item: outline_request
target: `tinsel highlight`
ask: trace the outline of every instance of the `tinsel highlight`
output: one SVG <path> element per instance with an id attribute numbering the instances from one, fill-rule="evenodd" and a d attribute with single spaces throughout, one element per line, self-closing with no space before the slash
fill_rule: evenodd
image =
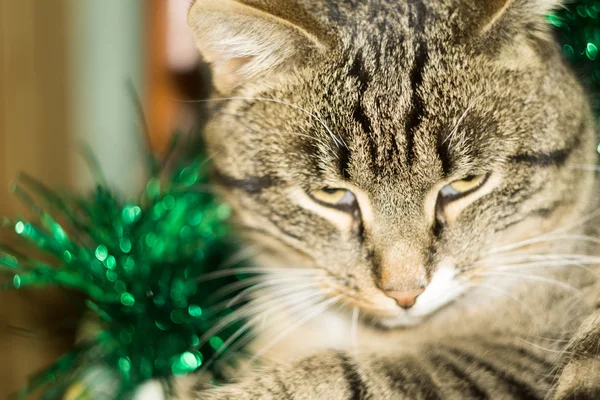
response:
<path id="1" fill-rule="evenodd" d="M 209 299 L 216 290 L 237 279 L 233 276 L 219 278 L 219 274 L 210 275 L 235 251 L 227 222 L 230 212 L 228 205 L 219 203 L 207 188 L 204 157 L 199 156 L 182 167 L 158 172 L 147 184 L 139 197 L 125 200 L 114 195 L 107 187 L 100 185 L 90 197 L 82 197 L 60 193 L 27 176 L 22 176 L 14 190 L 16 195 L 32 207 L 38 217 L 33 220 L 4 221 L 4 226 L 12 228 L 27 244 L 20 252 L 7 246 L 0 247 L 0 264 L 10 276 L 10 281 L 4 285 L 16 288 L 54 286 L 82 293 L 93 318 L 100 321 L 101 330 L 47 370 L 40 373 L 21 396 L 48 383 L 51 389 L 46 392 L 44 399 L 61 398 L 66 390 L 82 380 L 89 369 L 101 367 L 113 374 L 109 387 L 116 388 L 115 398 L 125 398 L 144 381 L 189 373 L 201 367 L 206 361 L 219 354 L 223 344 L 240 326 L 234 324 L 214 335 L 205 335 L 232 310 L 225 307 L 216 307 L 215 300 Z"/>
<path id="2" fill-rule="evenodd" d="M 548 19 L 555 29 L 565 58 L 573 65 L 592 98 L 592 104 L 597 115 L 600 115 L 600 102 L 598 102 L 598 94 L 600 94 L 600 54 L 598 54 L 600 47 L 600 1 L 588 0 L 580 0 L 578 1 L 567 1 L 565 7 L 559 9 L 554 13 L 548 16 Z"/>

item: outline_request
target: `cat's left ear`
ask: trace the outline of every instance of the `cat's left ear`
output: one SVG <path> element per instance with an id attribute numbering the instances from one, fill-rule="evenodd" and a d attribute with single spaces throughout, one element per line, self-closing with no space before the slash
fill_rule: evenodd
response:
<path id="1" fill-rule="evenodd" d="M 303 11 L 288 0 L 196 0 L 189 12 L 188 20 L 196 38 L 197 44 L 204 60 L 210 64 L 215 88 L 222 94 L 229 94 L 238 88 L 250 82 L 267 85 L 272 80 L 304 62 L 314 53 L 324 50 L 325 46 L 317 26 Z"/>
<path id="2" fill-rule="evenodd" d="M 536 19 L 539 21 L 541 17 L 548 14 L 553 10 L 560 8 L 564 2 L 563 0 L 476 0 L 481 2 L 485 9 L 485 16 L 482 31 L 485 32 L 490 31 L 506 17 L 510 19 L 510 14 L 514 14 L 517 19 L 526 20 Z"/>

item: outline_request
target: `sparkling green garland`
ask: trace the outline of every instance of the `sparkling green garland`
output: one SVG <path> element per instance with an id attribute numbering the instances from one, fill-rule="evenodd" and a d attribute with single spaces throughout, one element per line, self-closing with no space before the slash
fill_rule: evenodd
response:
<path id="1" fill-rule="evenodd" d="M 229 207 L 218 202 L 207 188 L 204 156 L 199 156 L 182 167 L 157 171 L 138 198 L 123 200 L 116 196 L 104 185 L 100 185 L 90 197 L 82 197 L 59 193 L 24 175 L 14 189 L 15 194 L 32 207 L 37 217 L 33 220 L 4 221 L 4 226 L 13 229 L 27 243 L 22 251 L 4 246 L 0 247 L 0 266 L 9 277 L 4 286 L 18 288 L 56 286 L 81 293 L 86 296 L 85 304 L 103 327 L 100 331 L 32 380 L 31 385 L 19 394 L 24 395 L 42 386 L 50 386 L 43 399 L 61 398 L 73 384 L 81 381 L 89 368 L 101 366 L 107 371 L 117 371 L 110 378 L 109 386 L 118 387 L 114 395 L 120 398 L 129 396 L 135 388 L 148 379 L 157 379 L 190 373 L 219 353 L 223 344 L 240 326 L 235 324 L 201 341 L 202 337 L 232 310 L 210 311 L 218 308 L 209 295 L 238 278 L 233 276 L 212 278 L 211 274 L 235 252 L 227 222 L 230 212 Z M 41 258 L 34 258 L 28 253 L 41 254 Z"/>
<path id="2" fill-rule="evenodd" d="M 234 251 L 227 220 L 230 208 L 217 202 L 205 188 L 207 181 L 204 158 L 199 156 L 180 167 L 157 171 L 139 197 L 125 201 L 114 195 L 106 185 L 100 185 L 90 197 L 82 197 L 53 191 L 34 179 L 24 176 L 14 192 L 25 202 L 31 205 L 37 216 L 36 220 L 3 221 L 3 226 L 12 229 L 28 242 L 23 252 L 4 246 L 0 247 L 0 263 L 9 278 L 6 288 L 57 286 L 84 294 L 87 299 L 85 304 L 102 323 L 103 329 L 32 380 L 31 385 L 19 394 L 24 395 L 46 384 L 51 384 L 43 399 L 58 399 L 89 370 L 98 364 L 118 373 L 118 398 L 130 395 L 135 388 L 146 380 L 185 374 L 198 369 L 207 360 L 219 354 L 223 344 L 241 325 L 233 325 L 207 340 L 199 341 L 232 310 L 209 312 L 216 305 L 210 301 L 211 293 L 239 278 L 207 279 Z M 582 80 L 594 98 L 600 87 L 600 1 L 581 0 L 547 17 L 555 27 L 565 56 L 580 72 Z M 28 253 L 43 254 L 43 258 L 35 258 Z M 594 102 L 595 110 L 600 113 L 600 104 Z M 34 198 L 42 201 L 43 205 L 35 204 Z"/>
<path id="3" fill-rule="evenodd" d="M 592 102 L 595 112 L 600 116 L 600 102 L 598 102 L 598 96 L 600 89 L 600 1 L 588 0 L 581 0 L 574 2 L 567 2 L 567 7 L 562 8 L 547 17 L 554 27 L 566 58 L 575 67 L 583 83 L 592 97 Z"/>

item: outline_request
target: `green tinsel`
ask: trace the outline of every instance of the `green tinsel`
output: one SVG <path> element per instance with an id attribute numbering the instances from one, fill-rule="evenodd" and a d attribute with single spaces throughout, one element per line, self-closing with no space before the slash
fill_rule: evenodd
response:
<path id="1" fill-rule="evenodd" d="M 38 217 L 33 220 L 4 221 L 29 245 L 21 252 L 6 246 L 0 247 L 0 266 L 4 265 L 10 276 L 9 285 L 15 288 L 56 286 L 85 294 L 85 303 L 95 318 L 101 321 L 102 330 L 34 379 L 22 395 L 51 382 L 51 389 L 46 392 L 44 399 L 58 398 L 75 382 L 82 379 L 88 369 L 98 365 L 118 375 L 111 378 L 110 386 L 118 388 L 115 394 L 120 398 L 129 394 L 144 381 L 189 373 L 196 370 L 218 353 L 223 344 L 240 326 L 235 324 L 210 337 L 201 338 L 232 310 L 219 311 L 210 295 L 237 278 L 232 276 L 213 279 L 209 276 L 235 252 L 227 220 L 231 212 L 227 205 L 219 203 L 207 188 L 204 156 L 200 155 L 180 168 L 157 171 L 139 197 L 123 200 L 101 184 L 88 198 L 51 190 L 32 178 L 23 175 L 14 189 L 15 194 L 32 207 Z M 22 252 L 40 254 L 43 258 L 32 258 Z M 40 200 L 43 204 L 37 205 L 33 199 Z"/>
<path id="2" fill-rule="evenodd" d="M 573 65 L 592 97 L 592 103 L 596 112 L 600 116 L 600 102 L 597 101 L 600 90 L 600 54 L 598 54 L 600 47 L 600 1 L 585 0 L 567 2 L 566 7 L 560 9 L 548 16 L 550 23 L 554 26 L 564 54 L 567 59 Z"/>
<path id="3" fill-rule="evenodd" d="M 138 198 L 125 200 L 114 195 L 106 185 L 101 185 L 88 197 L 59 193 L 49 189 L 36 180 L 24 176 L 14 192 L 38 214 L 35 220 L 4 221 L 3 226 L 12 228 L 29 243 L 22 253 L 5 246 L 0 249 L 0 262 L 11 277 L 8 285 L 15 288 L 49 286 L 57 286 L 85 294 L 87 306 L 105 327 L 92 339 L 85 342 L 34 378 L 22 396 L 47 383 L 51 383 L 44 399 L 60 398 L 65 390 L 96 366 L 102 366 L 118 375 L 120 398 L 145 381 L 193 372 L 218 353 L 220 348 L 240 325 L 233 325 L 200 342 L 205 335 L 232 310 L 209 312 L 216 305 L 209 295 L 238 278 L 206 279 L 234 250 L 227 223 L 230 208 L 219 203 L 205 187 L 207 183 L 204 158 L 199 156 L 179 168 L 157 171 Z M 566 58 L 579 70 L 582 80 L 593 96 L 600 90 L 600 1 L 579 0 L 547 17 L 555 28 Z M 37 205 L 24 190 L 28 190 L 44 205 Z M 46 257 L 36 258 L 28 253 L 41 252 Z M 600 113 L 600 104 L 595 102 L 595 110 Z"/>

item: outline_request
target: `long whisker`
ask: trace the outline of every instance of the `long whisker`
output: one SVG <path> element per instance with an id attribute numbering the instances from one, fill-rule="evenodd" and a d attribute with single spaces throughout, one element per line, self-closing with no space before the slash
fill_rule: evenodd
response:
<path id="1" fill-rule="evenodd" d="M 564 226 L 551 231 L 551 233 L 559 233 L 568 231 L 582 226 L 594 219 L 600 216 L 600 207 L 595 209 L 589 213 L 579 218 Z"/>
<path id="2" fill-rule="evenodd" d="M 215 364 L 220 363 L 227 364 L 227 360 L 228 360 L 232 357 L 234 357 L 238 350 L 243 348 L 251 341 L 256 338 L 257 334 L 255 330 L 251 330 L 242 338 L 234 343 L 220 356 L 219 360 L 215 360 Z M 276 324 L 281 321 L 284 317 L 282 315 L 278 315 L 273 323 Z M 268 316 L 264 315 L 260 324 L 264 325 L 265 323 Z M 257 360 L 265 358 L 265 355 L 260 356 Z M 248 358 L 252 357 L 248 353 Z M 256 360 L 250 362 L 254 364 Z M 263 327 L 258 329 L 264 329 L 264 326 Z"/>
<path id="3" fill-rule="evenodd" d="M 504 290 L 491 285 L 490 285 L 479 283 L 473 285 L 475 286 L 479 286 L 485 288 L 490 289 L 502 294 L 508 298 L 514 301 L 523 307 L 529 314 L 534 315 L 533 310 L 526 304 L 518 298 L 512 294 Z"/>
<path id="4" fill-rule="evenodd" d="M 562 354 L 566 354 L 570 353 L 563 350 L 558 350 L 547 348 L 542 346 L 528 341 L 520 337 L 516 337 L 518 338 L 516 339 L 524 342 L 539 349 L 553 353 Z"/>
<path id="5" fill-rule="evenodd" d="M 356 354 L 356 352 L 358 348 L 358 330 L 359 312 L 359 307 L 355 307 L 354 306 L 352 315 L 351 332 L 351 341 L 353 350 Z"/>
<path id="6" fill-rule="evenodd" d="M 533 238 L 511 244 L 494 249 L 490 252 L 499 252 L 516 248 L 525 246 L 531 243 L 535 243 L 539 240 L 545 241 L 543 240 L 550 238 L 557 238 L 564 233 L 584 225 L 588 222 L 600 216 L 600 206 L 594 210 L 583 216 L 563 226 L 557 228 Z M 586 238 L 590 238 L 589 236 L 581 235 L 574 235 L 575 237 Z M 565 238 L 568 238 L 568 234 Z M 596 241 L 596 238 L 592 239 Z"/>
<path id="7" fill-rule="evenodd" d="M 531 337 L 547 341 L 561 343 L 568 343 L 572 340 L 568 339 L 564 339 L 550 338 L 542 336 L 536 335 L 530 335 L 530 337 Z"/>
<path id="8" fill-rule="evenodd" d="M 237 281 L 224 286 L 215 291 L 208 296 L 206 302 L 210 303 L 229 294 L 241 289 L 265 282 L 282 283 L 289 281 L 293 282 L 314 281 L 316 278 L 321 279 L 327 277 L 303 275 L 303 274 L 299 276 L 294 273 L 285 275 L 281 273 L 268 273 L 241 279 Z M 281 278 L 277 277 L 281 274 Z M 269 279 L 274 278 L 276 279 Z"/>
<path id="9" fill-rule="evenodd" d="M 260 275 L 247 278 L 241 279 L 240 280 L 226 285 L 213 292 L 207 297 L 206 302 L 210 304 L 219 299 L 230 294 L 247 287 L 265 281 L 265 275 Z"/>
<path id="10" fill-rule="evenodd" d="M 518 255 L 486 259 L 476 262 L 466 269 L 462 270 L 469 273 L 469 269 L 476 268 L 480 265 L 485 265 L 487 269 L 494 271 L 510 271 L 514 270 L 558 268 L 575 267 L 583 269 L 592 275 L 600 278 L 600 274 L 585 265 L 596 265 L 600 264 L 600 258 L 591 256 L 581 255 L 555 255 L 549 254 L 547 255 L 537 254 L 535 255 Z"/>
<path id="11" fill-rule="evenodd" d="M 247 322 L 232 335 L 204 366 L 202 370 L 204 370 L 214 363 L 222 354 L 228 351 L 231 351 L 230 345 L 240 336 L 258 322 L 259 322 L 263 315 L 258 316 L 253 318 Z M 304 303 L 298 304 L 290 308 L 291 312 L 299 308 L 304 308 L 311 305 L 310 303 L 306 303 L 306 301 L 314 297 L 322 297 L 325 293 L 315 293 L 315 296 L 309 296 L 303 299 Z M 281 302 L 279 306 L 266 311 L 271 314 L 286 306 L 281 307 Z M 260 356 L 256 353 L 249 362 L 254 362 Z M 319 300 L 314 304 L 321 304 L 323 300 Z"/>
<path id="12" fill-rule="evenodd" d="M 497 247 L 483 254 L 490 255 L 503 253 L 508 251 L 513 250 L 533 244 L 557 241 L 575 241 L 588 242 L 593 243 L 600 244 L 600 239 L 594 237 L 583 235 L 558 235 L 545 234 L 518 242 L 503 246 Z"/>
<path id="13" fill-rule="evenodd" d="M 296 277 L 295 279 L 288 282 L 283 282 L 265 281 L 265 283 L 274 283 L 271 285 L 265 285 L 257 288 L 258 285 L 254 285 L 249 288 L 247 295 L 261 289 L 265 289 L 269 287 L 274 287 L 281 286 L 278 288 L 269 290 L 269 297 L 277 296 L 281 294 L 288 294 L 295 289 L 299 288 L 298 283 L 308 283 L 301 287 L 317 287 L 321 286 L 326 287 L 325 283 L 331 278 L 327 277 Z M 225 300 L 207 309 L 207 313 L 217 313 L 223 310 L 231 307 L 232 300 Z M 255 299 L 251 304 L 256 304 L 259 300 Z M 264 276 L 261 277 L 265 280 Z"/>
<path id="14" fill-rule="evenodd" d="M 221 320 L 201 337 L 197 346 L 200 347 L 208 341 L 214 335 L 230 326 L 237 321 L 243 318 L 247 318 L 265 311 L 275 312 L 288 306 L 287 301 L 294 300 L 300 300 L 304 301 L 313 297 L 321 296 L 324 292 L 317 292 L 313 289 L 299 292 L 294 292 L 290 293 L 290 289 L 286 287 L 286 293 L 289 293 L 287 296 L 274 297 L 267 300 L 252 302 L 242 307 Z M 273 308 L 270 306 L 276 306 Z"/>
<path id="15" fill-rule="evenodd" d="M 288 273 L 292 272 L 300 274 L 315 275 L 323 272 L 320 270 L 316 270 L 305 268 L 275 268 L 271 267 L 267 268 L 265 267 L 235 267 L 229 269 L 221 270 L 206 274 L 201 277 L 196 279 L 197 282 L 203 282 L 219 278 L 241 274 L 257 274 L 282 273 Z"/>
<path id="16" fill-rule="evenodd" d="M 243 291 L 228 302 L 228 308 L 233 306 L 254 292 L 270 286 L 274 286 L 280 284 L 289 282 L 298 283 L 298 277 L 292 277 L 290 278 L 286 278 L 276 279 L 264 282 L 260 284 L 255 285 Z M 294 287 L 297 289 L 308 287 L 312 287 L 316 286 L 317 282 L 313 279 L 307 279 L 305 285 L 295 285 Z"/>
<path id="17" fill-rule="evenodd" d="M 489 257 L 476 262 L 475 265 L 483 263 L 494 262 L 519 261 L 548 261 L 563 260 L 570 261 L 595 262 L 600 263 L 600 257 L 591 256 L 586 254 L 562 253 L 536 254 L 522 253 L 520 254 L 508 254 L 495 257 Z"/>
<path id="18" fill-rule="evenodd" d="M 316 306 L 317 309 L 311 313 L 300 319 L 295 323 L 291 325 L 286 329 L 278 335 L 267 345 L 255 353 L 252 359 L 252 361 L 262 356 L 266 352 L 274 346 L 280 341 L 287 336 L 292 332 L 305 323 L 316 317 L 321 314 L 330 307 L 340 300 L 345 295 L 339 295 L 328 300 L 323 301 Z"/>
<path id="19" fill-rule="evenodd" d="M 250 245 L 238 251 L 229 257 L 220 264 L 218 270 L 225 270 L 230 268 L 242 262 L 250 259 L 254 257 L 259 254 L 261 250 L 259 246 L 255 245 Z"/>
<path id="20" fill-rule="evenodd" d="M 535 275 L 527 275 L 510 273 L 496 272 L 490 271 L 492 272 L 478 272 L 473 275 L 476 276 L 494 276 L 510 278 L 519 278 L 536 281 L 542 282 L 554 285 L 563 288 L 567 290 L 572 291 L 581 296 L 582 294 L 580 290 L 566 283 L 557 280 Z"/>
<path id="21" fill-rule="evenodd" d="M 211 327 L 203 336 L 200 340 L 206 342 L 207 339 L 233 324 L 241 319 L 252 315 L 261 312 L 262 308 L 267 307 L 274 304 L 278 304 L 282 299 L 276 299 L 270 298 L 265 300 L 251 302 L 241 307 L 230 314 L 220 319 L 218 323 Z M 223 309 L 214 311 L 212 309 L 206 312 L 212 312 L 217 313 L 226 308 L 225 306 Z M 291 298 L 295 296 L 299 293 L 290 293 L 289 296 Z M 311 293 L 314 291 L 306 291 Z"/>
<path id="22" fill-rule="evenodd" d="M 527 269 L 546 268 L 577 267 L 587 270 L 591 275 L 599 276 L 595 271 L 585 266 L 588 265 L 596 265 L 600 264 L 600 258 L 591 256 L 579 255 L 555 255 L 550 254 L 546 255 L 518 255 L 484 259 L 472 264 L 469 268 L 477 267 L 482 265 L 495 270 L 502 270 Z"/>
<path id="23" fill-rule="evenodd" d="M 479 99 L 479 97 L 477 97 L 469 104 L 467 108 L 459 118 L 457 123 L 453 129 L 444 140 L 441 144 L 445 144 L 447 141 L 449 145 L 449 147 L 452 147 L 454 138 L 458 132 L 459 129 L 462 123 L 470 111 Z"/>
<path id="24" fill-rule="evenodd" d="M 231 345 L 226 353 L 219 358 L 221 359 L 217 362 L 222 362 L 226 363 L 228 359 L 234 356 L 234 353 L 241 348 L 245 346 L 257 336 L 256 331 L 252 330 L 247 333 L 242 339 Z M 280 322 L 285 317 L 281 314 L 275 317 L 277 318 L 272 322 L 273 326 Z M 264 325 L 268 316 L 269 315 L 263 315 L 262 321 L 259 322 Z M 256 359 L 264 357 L 264 355 L 261 357 L 256 357 Z M 251 360 L 252 363 L 257 360 Z"/>
<path id="25" fill-rule="evenodd" d="M 544 262 L 537 262 L 533 263 L 515 264 L 504 265 L 495 267 L 487 268 L 491 271 L 509 271 L 544 270 L 551 268 L 556 268 L 558 269 L 570 267 L 576 267 L 584 270 L 594 276 L 600 277 L 598 273 L 581 263 L 573 262 L 556 262 L 552 263 Z M 598 263 L 592 263 L 594 265 Z"/>
<path id="26" fill-rule="evenodd" d="M 232 343 L 245 332 L 253 326 L 263 318 L 261 314 L 250 319 L 241 327 L 230 337 L 224 343 L 214 356 L 217 359 L 228 347 Z M 281 302 L 280 305 L 266 311 L 265 316 L 275 313 L 280 310 L 287 306 Z M 297 309 L 306 307 L 305 303 L 300 303 L 293 307 L 290 307 L 290 311 L 293 312 Z M 316 293 L 314 297 L 322 296 L 328 293 Z M 310 296 L 303 299 L 304 302 L 313 297 Z"/>

